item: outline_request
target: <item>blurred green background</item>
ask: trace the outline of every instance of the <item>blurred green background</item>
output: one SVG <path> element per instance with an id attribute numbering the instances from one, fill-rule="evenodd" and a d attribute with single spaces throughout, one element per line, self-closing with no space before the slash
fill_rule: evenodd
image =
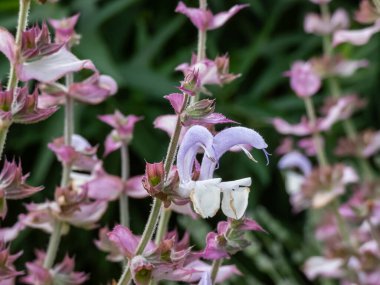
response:
<path id="1" fill-rule="evenodd" d="M 254 217 L 270 234 L 250 234 L 253 245 L 227 263 L 235 263 L 244 275 L 232 280 L 228 284 L 286 285 L 305 284 L 335 284 L 325 281 L 309 283 L 300 270 L 303 259 L 318 252 L 306 241 L 312 233 L 305 223 L 306 214 L 293 215 L 283 185 L 283 180 L 276 167 L 278 159 L 274 152 L 281 138 L 268 123 L 271 117 L 279 116 L 296 122 L 303 113 L 303 103 L 291 93 L 287 79 L 281 76 L 294 60 L 305 59 L 321 53 L 321 39 L 303 32 L 303 20 L 305 13 L 318 10 L 317 6 L 305 0 L 245 0 L 238 3 L 249 3 L 250 7 L 241 12 L 220 29 L 208 33 L 207 55 L 211 58 L 228 53 L 231 59 L 230 71 L 244 75 L 227 86 L 210 88 L 217 100 L 217 110 L 228 117 L 260 132 L 266 140 L 272 154 L 270 163 L 267 167 L 262 153 L 253 153 L 260 163 L 252 163 L 241 153 L 226 154 L 217 173 L 226 179 L 234 179 L 249 176 L 253 179 L 248 216 Z M 144 115 L 144 120 L 137 124 L 131 148 L 132 175 L 142 174 L 144 170 L 144 160 L 152 162 L 163 159 L 168 143 L 167 134 L 153 128 L 152 122 L 158 115 L 172 113 L 169 105 L 163 96 L 174 91 L 182 75 L 173 71 L 176 65 L 188 61 L 196 48 L 197 32 L 187 18 L 174 12 L 178 0 L 148 0 L 78 0 L 42 5 L 33 4 L 30 16 L 30 25 L 49 18 L 59 18 L 80 12 L 81 16 L 76 31 L 82 35 L 81 44 L 73 49 L 79 58 L 90 58 L 102 72 L 113 76 L 120 86 L 118 94 L 101 105 L 95 106 L 76 105 L 76 132 L 89 139 L 92 144 L 99 144 L 102 152 L 104 138 L 111 129 L 95 117 L 100 114 L 111 113 L 116 108 L 126 114 Z M 60 166 L 47 147 L 47 143 L 62 134 L 63 109 L 45 122 L 29 126 L 13 125 L 6 146 L 6 157 L 21 157 L 25 171 L 31 171 L 30 184 L 43 184 L 47 189 L 32 197 L 32 201 L 41 201 L 53 196 L 54 188 L 60 181 Z M 378 128 L 380 121 L 379 103 L 380 55 L 380 36 L 375 36 L 367 46 L 358 48 L 343 46 L 339 50 L 347 57 L 360 59 L 367 58 L 370 62 L 369 68 L 342 82 L 345 91 L 359 93 L 369 101 L 366 111 L 355 116 L 355 123 L 361 128 L 366 126 Z M 105 255 L 97 250 L 93 243 L 98 233 L 72 228 L 69 234 L 63 238 L 58 260 L 67 252 L 77 257 L 77 269 L 89 272 L 91 277 L 87 284 L 103 284 L 120 274 L 120 265 L 104 261 Z M 208 221 L 193 221 L 185 217 L 172 217 L 171 226 L 177 224 L 180 231 L 187 229 L 192 235 L 192 241 L 199 250 L 204 244 L 205 235 L 224 216 L 220 215 Z M 48 236 L 36 230 L 26 230 L 12 245 L 13 251 L 23 250 L 24 254 L 17 266 L 33 258 L 33 248 L 46 248 Z M 18 0 L 1 0 L 0 5 L 0 25 L 14 31 L 17 19 Z M 140 233 L 148 215 L 150 199 L 131 203 L 133 231 Z M 112 227 L 118 219 L 118 203 L 111 203 L 110 208 L 100 224 Z M 9 202 L 10 213 L 3 226 L 11 225 L 23 208 L 23 201 Z M 118 152 L 106 158 L 105 164 L 108 172 L 118 174 L 120 167 Z M 209 0 L 209 6 L 214 11 L 226 10 L 238 2 L 230 0 Z M 332 9 L 343 6 L 352 14 L 359 1 L 333 0 Z M 343 133 L 338 125 L 328 135 L 328 152 L 332 151 L 336 137 Z M 0 75 L 5 85 L 9 66 L 3 55 L 0 60 Z M 320 102 L 326 94 L 323 88 L 316 100 Z M 197 1 L 184 1 L 190 6 L 197 6 Z"/>

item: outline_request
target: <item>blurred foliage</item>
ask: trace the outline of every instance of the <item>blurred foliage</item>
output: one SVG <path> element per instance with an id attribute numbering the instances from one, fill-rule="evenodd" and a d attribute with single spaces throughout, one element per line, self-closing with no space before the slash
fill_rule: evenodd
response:
<path id="1" fill-rule="evenodd" d="M 211 58 L 228 52 L 231 59 L 231 72 L 242 73 L 241 77 L 228 86 L 212 88 L 212 92 L 217 99 L 217 110 L 230 118 L 259 131 L 269 144 L 269 152 L 273 153 L 269 167 L 265 165 L 264 155 L 257 153 L 258 164 L 253 163 L 240 154 L 228 154 L 222 161 L 218 174 L 227 178 L 253 177 L 253 182 L 248 215 L 256 218 L 270 234 L 252 234 L 253 245 L 232 259 L 243 273 L 243 277 L 233 279 L 229 284 L 269 284 L 283 285 L 310 284 L 299 269 L 306 256 L 317 252 L 308 239 L 312 234 L 306 224 L 307 217 L 303 214 L 296 216 L 292 214 L 281 176 L 276 167 L 278 158 L 274 153 L 281 136 L 275 132 L 268 122 L 271 117 L 280 116 L 293 121 L 297 121 L 303 112 L 303 104 L 291 93 L 287 80 L 281 75 L 296 59 L 305 59 L 321 53 L 321 40 L 314 36 L 305 34 L 303 30 L 303 18 L 306 12 L 317 11 L 317 6 L 305 0 L 246 0 L 250 7 L 242 11 L 221 29 L 209 33 L 207 54 Z M 163 159 L 168 142 L 167 135 L 153 128 L 152 122 L 157 115 L 171 113 L 170 105 L 163 99 L 163 95 L 174 92 L 182 75 L 174 72 L 175 66 L 189 60 L 196 47 L 197 31 L 184 16 L 173 13 L 178 0 L 153 1 L 149 0 L 71 0 L 55 4 L 33 5 L 30 17 L 31 24 L 50 18 L 59 18 L 81 12 L 77 31 L 82 35 L 81 44 L 73 50 L 81 58 L 90 58 L 103 73 L 111 75 L 117 80 L 120 89 L 117 95 L 99 106 L 76 106 L 76 131 L 100 146 L 101 152 L 104 139 L 110 129 L 95 117 L 100 114 L 111 113 L 116 108 L 127 114 L 131 113 L 145 116 L 137 126 L 131 149 L 132 174 L 141 174 L 144 170 L 144 161 L 158 161 Z M 41 201 L 53 195 L 54 188 L 59 182 L 60 166 L 46 146 L 54 138 L 62 134 L 62 110 L 44 123 L 28 126 L 12 126 L 6 147 L 6 156 L 22 157 L 24 169 L 31 172 L 31 183 L 46 185 L 46 190 L 31 198 L 35 201 Z M 379 105 L 380 37 L 376 36 L 369 45 L 359 48 L 344 46 L 340 48 L 344 55 L 351 58 L 367 58 L 371 64 L 369 68 L 342 82 L 344 90 L 348 92 L 358 92 L 369 100 L 368 109 L 354 118 L 359 128 L 368 126 L 379 129 L 380 117 Z M 59 260 L 65 252 L 77 256 L 77 269 L 92 273 L 88 284 L 105 284 L 110 277 L 117 278 L 120 273 L 119 265 L 106 262 L 103 254 L 96 250 L 93 241 L 97 235 L 96 231 L 88 232 L 74 228 L 63 238 Z M 19 264 L 33 258 L 33 248 L 45 248 L 49 237 L 38 231 L 27 230 L 12 246 L 14 250 L 23 250 L 24 254 Z M 206 221 L 193 221 L 186 217 L 173 217 L 172 226 L 178 220 L 179 228 L 191 231 L 193 244 L 203 247 L 205 235 L 222 216 Z M 17 19 L 18 0 L 0 1 L 0 25 L 14 31 Z M 137 233 L 141 232 L 148 214 L 150 204 L 148 200 L 131 204 L 133 230 Z M 119 158 L 117 152 L 106 159 L 105 163 L 107 171 L 117 174 L 120 168 Z M 23 210 L 22 202 L 10 202 L 10 215 L 4 225 L 10 225 Z M 118 207 L 114 202 L 101 223 L 112 227 L 118 216 Z M 237 3 L 231 0 L 221 1 L 209 0 L 209 6 L 215 11 L 224 10 Z M 359 1 L 335 0 L 332 4 L 333 8 L 345 6 L 352 14 Z M 9 66 L 4 58 L 0 58 L 0 75 L 5 83 Z M 338 125 L 329 135 L 328 143 L 343 132 Z M 326 280 L 319 284 L 332 284 Z M 325 95 L 323 89 L 320 98 Z"/>

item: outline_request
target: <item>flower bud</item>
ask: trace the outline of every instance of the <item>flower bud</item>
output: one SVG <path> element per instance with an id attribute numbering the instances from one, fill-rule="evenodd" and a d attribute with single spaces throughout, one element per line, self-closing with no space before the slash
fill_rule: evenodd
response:
<path id="1" fill-rule="evenodd" d="M 182 122 L 184 123 L 188 121 L 188 120 L 197 119 L 201 119 L 206 117 L 213 113 L 215 110 L 215 100 L 203 99 L 203 100 L 195 102 L 189 105 L 186 109 L 182 116 Z"/>

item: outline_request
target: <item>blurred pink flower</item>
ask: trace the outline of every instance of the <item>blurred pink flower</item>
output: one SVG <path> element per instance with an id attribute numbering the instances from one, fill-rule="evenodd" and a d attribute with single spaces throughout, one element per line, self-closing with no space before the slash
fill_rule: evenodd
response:
<path id="1" fill-rule="evenodd" d="M 350 43 L 354 45 L 358 45 L 358 46 L 367 44 L 370 39 L 372 36 L 380 31 L 380 19 L 374 23 L 374 25 L 369 27 L 358 30 L 340 30 L 334 33 L 333 38 L 333 45 L 336 46 L 343 43 Z"/>
<path id="2" fill-rule="evenodd" d="M 330 19 L 326 19 L 322 18 L 319 14 L 314 13 L 310 13 L 306 15 L 304 23 L 304 29 L 306 33 L 311 33 L 319 35 L 328 35 L 338 30 L 344 29 L 348 28 L 349 24 L 349 17 L 347 13 L 344 9 L 337 9 L 333 14 Z"/>

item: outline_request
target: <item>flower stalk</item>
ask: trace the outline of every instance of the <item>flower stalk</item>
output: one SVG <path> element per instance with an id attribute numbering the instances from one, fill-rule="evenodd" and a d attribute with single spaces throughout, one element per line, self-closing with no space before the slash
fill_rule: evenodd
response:
<path id="1" fill-rule="evenodd" d="M 60 220 L 56 220 L 54 225 L 53 232 L 50 237 L 46 257 L 44 263 L 44 268 L 50 269 L 53 265 L 57 254 L 58 248 L 61 238 L 61 231 L 63 224 Z M 65 145 L 71 145 L 71 139 L 74 132 L 74 100 L 70 96 L 66 96 L 65 112 L 64 125 L 64 141 Z M 70 181 L 71 165 L 66 163 L 63 164 L 61 183 L 61 187 L 64 188 L 69 186 Z M 66 87 L 71 85 L 73 81 L 73 74 L 67 74 L 65 80 Z"/>
<path id="2" fill-rule="evenodd" d="M 129 201 L 128 196 L 124 193 L 122 193 L 119 199 L 120 221 L 120 223 L 124 226 L 129 227 L 130 222 L 129 219 Z M 129 163 L 129 156 L 128 147 L 124 142 L 121 148 L 121 178 L 124 184 L 128 178 L 130 174 Z"/>
<path id="3" fill-rule="evenodd" d="M 136 250 L 135 255 L 139 255 L 142 254 L 146 246 L 151 239 L 162 211 L 162 201 L 154 197 L 153 203 L 149 217 L 140 241 L 138 245 Z M 168 149 L 164 164 L 165 174 L 165 181 L 167 180 L 170 170 L 174 162 L 178 147 L 180 133 L 182 128 L 180 115 L 178 116 L 173 136 L 171 138 Z M 129 264 L 127 264 L 117 284 L 118 285 L 127 285 L 131 280 L 131 274 Z M 186 94 L 185 102 L 185 106 L 188 100 Z"/>

